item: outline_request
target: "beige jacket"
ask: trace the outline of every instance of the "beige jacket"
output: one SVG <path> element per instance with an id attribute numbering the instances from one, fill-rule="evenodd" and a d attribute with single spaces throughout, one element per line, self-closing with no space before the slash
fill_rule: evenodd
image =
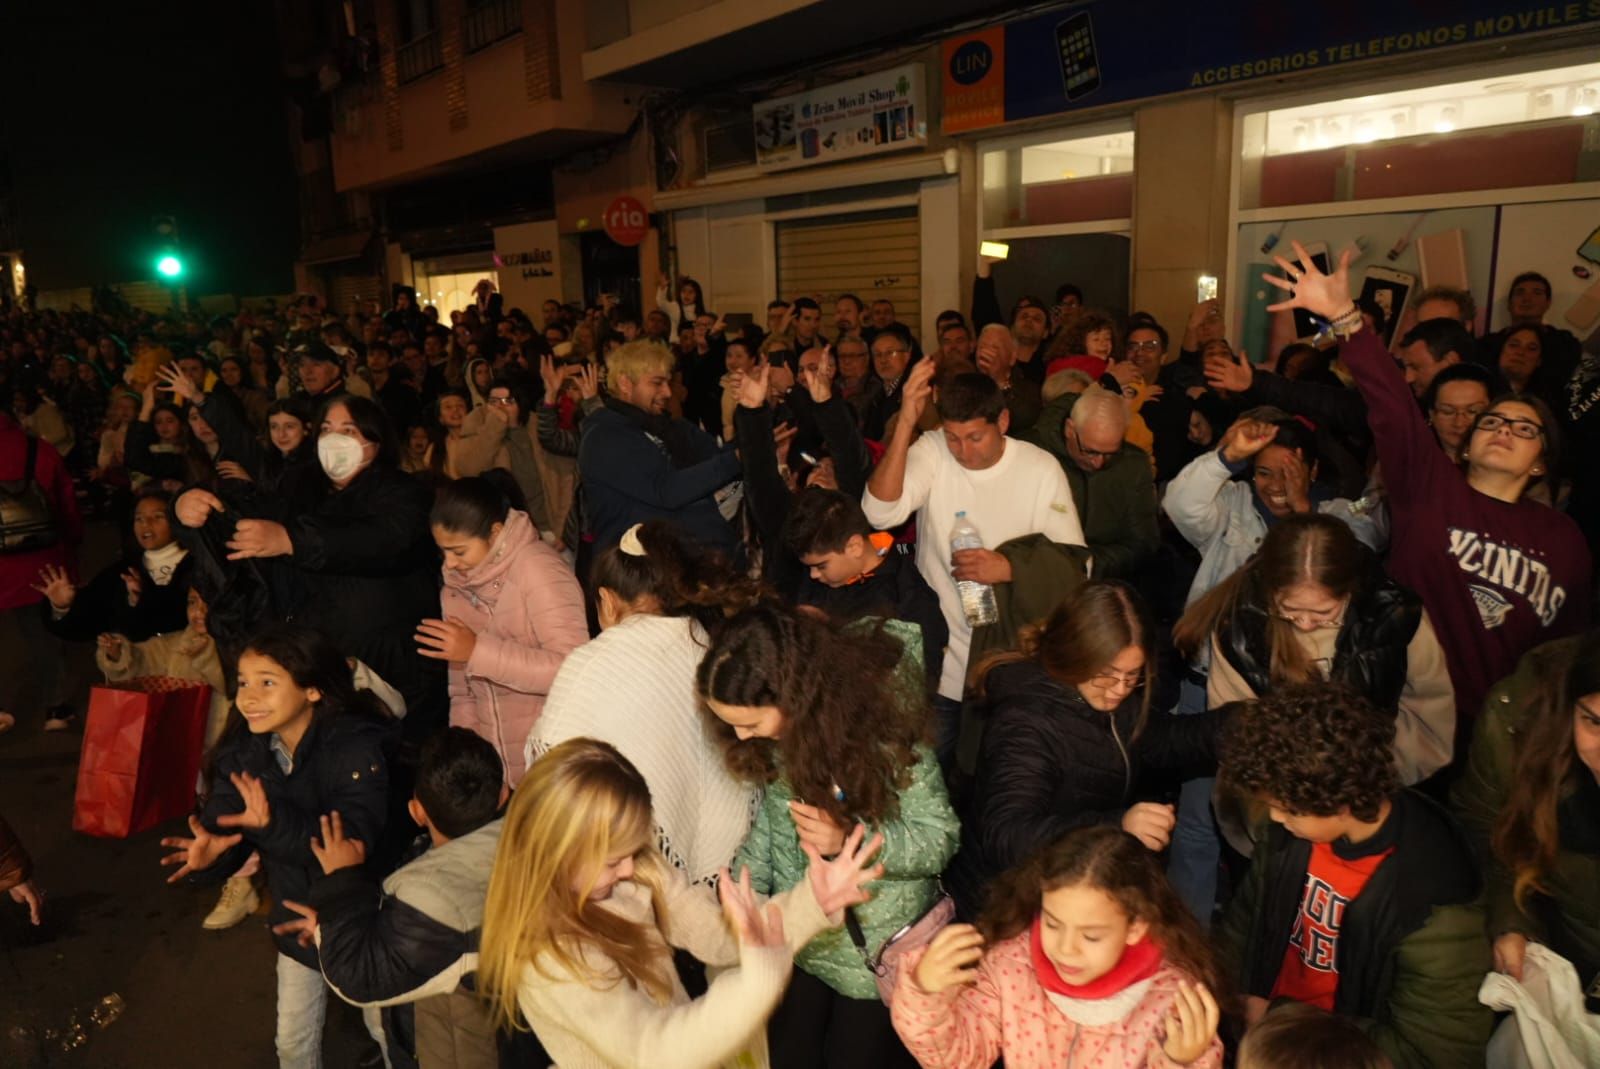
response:
<path id="1" fill-rule="evenodd" d="M 96 648 L 96 662 L 110 683 L 151 676 L 171 677 L 207 684 L 211 687 L 210 704 L 205 736 L 205 748 L 212 748 L 222 732 L 230 707 L 215 641 L 208 635 L 185 629 L 134 643 L 119 635 L 123 639 L 119 658 L 112 660 L 103 648 Z"/>
<path id="2" fill-rule="evenodd" d="M 673 973 L 673 999 L 663 1006 L 632 985 L 576 975 L 554 962 L 545 963 L 546 975 L 532 964 L 525 966 L 518 995 L 519 1008 L 559 1069 L 747 1069 L 766 1065 L 764 1025 L 781 998 L 791 972 L 793 953 L 830 924 L 817 903 L 807 879 L 772 900 L 781 910 L 788 947 L 754 948 L 739 945 L 709 887 L 689 885 L 683 875 L 665 863 L 667 929 L 657 929 L 663 955 L 669 946 L 685 949 L 710 966 L 739 966 L 717 975 L 704 997 L 691 1000 Z M 616 886 L 606 906 L 633 920 L 648 924 L 653 920 L 649 892 L 629 880 Z M 589 974 L 615 978 L 615 965 L 596 953 L 589 954 Z"/>

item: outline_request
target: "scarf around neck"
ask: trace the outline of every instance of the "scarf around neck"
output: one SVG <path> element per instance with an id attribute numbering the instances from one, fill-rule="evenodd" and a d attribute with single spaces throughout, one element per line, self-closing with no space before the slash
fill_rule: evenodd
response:
<path id="1" fill-rule="evenodd" d="M 159 549 L 143 552 L 142 561 L 146 571 L 157 586 L 165 587 L 170 583 L 177 567 L 186 555 L 187 551 L 182 544 L 175 541 Z"/>
<path id="2" fill-rule="evenodd" d="M 1037 979 L 1047 992 L 1081 1000 L 1103 999 L 1113 996 L 1133 985 L 1149 979 L 1158 972 L 1163 962 L 1162 951 L 1148 936 L 1126 948 L 1117 964 L 1108 972 L 1086 984 L 1076 985 L 1063 980 L 1044 952 L 1041 935 L 1041 916 L 1035 915 L 1030 934 L 1030 954 Z"/>
<path id="3" fill-rule="evenodd" d="M 636 406 L 613 397 L 607 397 L 604 402 L 605 407 L 623 417 L 640 430 L 662 445 L 675 468 L 680 469 L 688 467 L 698 462 L 687 424 L 666 414 L 652 414 Z"/>

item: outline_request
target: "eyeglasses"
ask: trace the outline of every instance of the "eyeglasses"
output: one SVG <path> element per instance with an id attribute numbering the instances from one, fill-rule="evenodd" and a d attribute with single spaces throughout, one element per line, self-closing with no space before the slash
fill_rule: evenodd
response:
<path id="1" fill-rule="evenodd" d="M 1300 610 L 1286 611 L 1276 607 L 1270 615 L 1275 619 L 1311 629 L 1336 628 L 1342 627 L 1348 603 L 1348 598 L 1333 609 L 1316 611 L 1308 610 Z"/>
<path id="2" fill-rule="evenodd" d="M 1126 348 L 1128 352 L 1151 353 L 1157 353 L 1162 350 L 1162 346 L 1159 340 L 1147 340 L 1138 342 L 1128 341 Z"/>
<path id="3" fill-rule="evenodd" d="M 1087 459 L 1107 459 L 1116 455 L 1121 448 L 1106 451 L 1102 451 L 1089 448 L 1083 444 L 1081 438 L 1074 427 L 1072 432 L 1077 451 Z"/>
<path id="4" fill-rule="evenodd" d="M 875 349 L 872 355 L 876 357 L 884 357 L 898 355 L 906 355 L 910 353 L 910 350 L 902 348 L 896 348 L 892 349 Z"/>
<path id="5" fill-rule="evenodd" d="M 1144 686 L 1145 679 L 1142 671 L 1123 673 L 1107 670 L 1090 677 L 1088 682 L 1103 690 L 1109 690 L 1120 685 L 1132 691 L 1139 689 Z"/>
<path id="6" fill-rule="evenodd" d="M 496 397 L 492 396 L 487 399 L 489 404 L 500 406 L 510 406 L 516 403 L 515 399 L 509 396 L 503 397 Z"/>
<path id="7" fill-rule="evenodd" d="M 1443 404 L 1435 404 L 1433 413 L 1442 418 L 1451 419 L 1464 415 L 1470 418 L 1475 418 L 1486 409 L 1486 405 L 1473 405 L 1462 407 Z"/>
<path id="8" fill-rule="evenodd" d="M 1536 440 L 1544 435 L 1544 428 L 1536 421 L 1491 413 L 1480 418 L 1477 425 L 1477 430 L 1493 433 L 1505 426 L 1513 436 L 1526 440 Z"/>

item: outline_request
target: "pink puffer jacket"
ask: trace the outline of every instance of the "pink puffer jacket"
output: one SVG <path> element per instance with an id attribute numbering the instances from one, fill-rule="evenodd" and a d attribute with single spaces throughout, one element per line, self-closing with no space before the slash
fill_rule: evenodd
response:
<path id="1" fill-rule="evenodd" d="M 1100 1025 L 1078 1025 L 1053 1004 L 1036 977 L 1030 954 L 1028 932 L 991 946 L 985 953 L 974 984 L 933 995 L 921 990 L 912 976 L 925 951 L 924 947 L 905 956 L 891 1009 L 894 1028 L 924 1069 L 987 1069 L 1003 1054 L 1007 1069 L 1180 1069 L 1163 1051 L 1166 1024 L 1180 980 L 1189 978 L 1171 964 L 1163 964 L 1142 996 L 1119 1018 Z M 1223 1045 L 1214 1037 L 1210 1046 L 1188 1069 L 1221 1069 Z"/>
<path id="2" fill-rule="evenodd" d="M 512 509 L 500 535 L 483 561 L 467 572 L 445 569 L 441 600 L 444 618 L 458 620 L 476 632 L 476 645 L 468 662 L 449 664 L 450 725 L 468 728 L 494 744 L 504 761 L 508 785 L 515 786 L 523 774 L 524 742 L 543 709 L 545 698 L 567 653 L 589 640 L 582 594 L 572 570 L 555 550 L 541 541 L 526 513 Z"/>

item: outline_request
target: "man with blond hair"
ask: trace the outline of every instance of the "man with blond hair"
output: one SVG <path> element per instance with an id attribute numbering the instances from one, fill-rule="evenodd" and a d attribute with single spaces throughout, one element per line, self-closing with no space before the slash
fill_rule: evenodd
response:
<path id="1" fill-rule="evenodd" d="M 685 420 L 667 414 L 673 358 L 671 351 L 657 342 L 643 339 L 622 345 L 608 357 L 605 407 L 584 419 L 579 452 L 579 472 L 585 492 L 586 520 L 597 553 L 615 544 L 632 524 L 658 519 L 674 523 L 686 538 L 732 554 L 736 548 L 734 533 L 720 511 L 715 493 L 736 479 L 741 469 L 733 448 L 720 446 L 709 434 Z"/>

